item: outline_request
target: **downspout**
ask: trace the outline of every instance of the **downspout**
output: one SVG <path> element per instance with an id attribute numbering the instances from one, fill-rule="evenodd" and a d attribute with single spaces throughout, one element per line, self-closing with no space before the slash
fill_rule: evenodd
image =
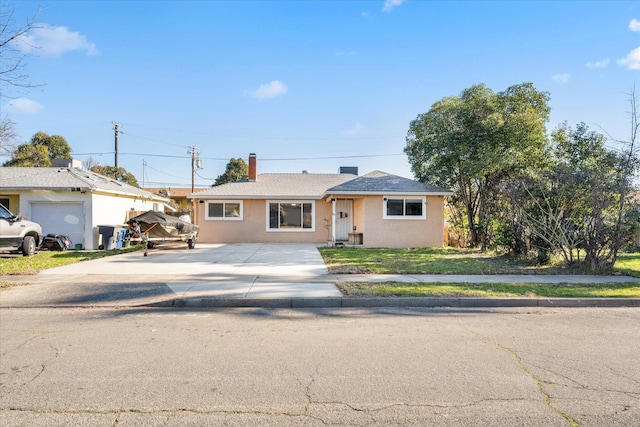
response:
<path id="1" fill-rule="evenodd" d="M 337 199 L 333 198 L 331 199 L 332 203 L 332 243 L 334 243 L 335 245 L 336 239 L 336 200 Z"/>

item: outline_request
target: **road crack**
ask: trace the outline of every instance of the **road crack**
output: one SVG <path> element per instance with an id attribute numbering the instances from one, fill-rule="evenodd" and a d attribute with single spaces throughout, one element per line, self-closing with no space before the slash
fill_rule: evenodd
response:
<path id="1" fill-rule="evenodd" d="M 532 379 L 539 394 L 541 395 L 546 406 L 554 412 L 563 418 L 573 427 L 579 427 L 579 424 L 569 415 L 553 405 L 550 395 L 545 391 L 543 385 L 548 383 L 534 375 L 525 365 L 521 357 L 513 350 L 477 332 L 470 329 L 467 325 L 463 325 L 464 329 L 476 336 L 486 343 L 492 345 L 500 350 L 505 352 L 512 356 L 516 362 L 517 367 L 530 378 Z"/>

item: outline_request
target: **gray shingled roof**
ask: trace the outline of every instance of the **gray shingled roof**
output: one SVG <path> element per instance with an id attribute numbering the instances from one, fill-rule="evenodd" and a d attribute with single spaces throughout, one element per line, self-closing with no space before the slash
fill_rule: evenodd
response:
<path id="1" fill-rule="evenodd" d="M 112 179 L 96 173 L 78 168 L 56 167 L 0 167 L 0 188 L 4 190 L 65 190 L 80 189 L 80 191 L 101 191 L 109 193 L 151 198 L 160 201 L 167 201 L 162 197 L 138 188 Z"/>
<path id="2" fill-rule="evenodd" d="M 190 194 L 190 198 L 204 199 L 211 198 L 219 199 L 226 198 L 260 199 L 269 198 L 282 198 L 317 199 L 322 197 L 328 188 L 338 185 L 354 178 L 353 174 L 312 174 L 308 173 L 296 174 L 274 174 L 268 173 L 258 175 L 256 181 L 243 180 L 224 184 Z"/>
<path id="3" fill-rule="evenodd" d="M 405 178 L 379 171 L 372 172 L 328 189 L 326 193 L 335 194 L 356 194 L 411 193 L 451 195 L 450 191 L 436 186 Z"/>
<path id="4" fill-rule="evenodd" d="M 220 199 L 229 198 L 258 199 L 271 198 L 318 199 L 329 194 L 385 194 L 392 193 L 415 194 L 413 193 L 448 195 L 452 193 L 444 189 L 379 171 L 375 171 L 360 177 L 350 174 L 260 174 L 255 181 L 243 180 L 225 184 L 193 193 L 188 197 L 198 199 Z"/>

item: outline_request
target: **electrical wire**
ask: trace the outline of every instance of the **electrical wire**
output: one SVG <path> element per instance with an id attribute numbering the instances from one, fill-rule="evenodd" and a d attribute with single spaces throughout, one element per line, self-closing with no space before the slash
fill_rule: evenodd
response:
<path id="1" fill-rule="evenodd" d="M 196 176 L 200 177 L 199 178 L 211 181 L 215 181 L 216 179 L 217 178 L 212 178 L 204 177 L 199 174 L 197 170 L 194 171 L 194 172 Z"/>
<path id="2" fill-rule="evenodd" d="M 405 154 L 396 153 L 394 154 L 381 154 L 361 155 L 339 156 L 304 157 L 286 158 L 260 158 L 260 161 L 289 161 L 312 160 L 331 160 L 340 159 L 363 158 L 385 157 L 404 156 Z M 170 158 L 191 159 L 191 156 L 166 155 L 162 154 L 136 153 L 122 152 L 118 155 L 145 156 L 149 157 Z M 230 158 L 206 157 L 200 157 L 201 159 L 219 161 L 228 161 Z M 96 153 L 77 153 L 73 152 L 74 155 L 97 155 L 114 154 L 114 152 Z"/>
<path id="3" fill-rule="evenodd" d="M 183 134 L 199 135 L 214 138 L 230 138 L 239 139 L 262 140 L 307 141 L 328 141 L 335 140 L 339 141 L 346 140 L 368 140 L 385 139 L 397 137 L 397 135 L 358 136 L 346 135 L 322 137 L 290 136 L 286 137 L 278 136 L 254 136 L 244 135 L 220 134 L 188 130 L 164 128 L 125 122 L 121 125 L 128 128 L 132 126 L 144 128 L 149 128 L 166 132 L 171 132 Z M 145 137 L 135 136 L 143 139 L 154 140 Z M 172 143 L 162 142 L 171 145 L 177 145 Z M 133 134 L 128 134 L 134 136 Z"/>

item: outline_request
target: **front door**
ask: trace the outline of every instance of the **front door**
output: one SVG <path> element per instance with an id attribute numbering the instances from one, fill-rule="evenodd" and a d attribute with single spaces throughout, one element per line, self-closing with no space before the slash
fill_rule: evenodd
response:
<path id="1" fill-rule="evenodd" d="M 335 235 L 336 241 L 347 241 L 350 233 L 352 232 L 353 226 L 353 200 L 342 200 L 336 200 Z"/>

